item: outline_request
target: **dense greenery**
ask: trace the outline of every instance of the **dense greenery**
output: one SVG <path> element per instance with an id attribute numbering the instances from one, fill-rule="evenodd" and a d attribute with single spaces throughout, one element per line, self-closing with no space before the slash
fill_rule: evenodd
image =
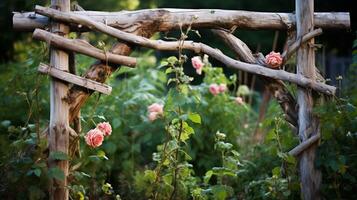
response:
<path id="1" fill-rule="evenodd" d="M 137 68 L 133 69 L 122 68 L 115 72 L 108 82 L 113 88 L 112 94 L 108 96 L 93 94 L 81 111 L 83 131 L 80 135 L 80 157 L 73 157 L 57 152 L 49 155 L 46 140 L 41 134 L 48 124 L 49 118 L 49 101 L 48 92 L 49 78 L 37 74 L 36 68 L 40 62 L 46 62 L 48 58 L 48 50 L 45 45 L 26 39 L 13 43 L 15 53 L 12 60 L 0 65 L 0 80 L 2 87 L 0 96 L 0 199 L 48 199 L 48 178 L 63 179 L 63 173 L 57 168 L 47 168 L 46 158 L 71 161 L 70 182 L 69 186 L 71 199 L 233 199 L 300 199 L 300 188 L 297 168 L 298 160 L 286 153 L 298 144 L 298 140 L 285 121 L 279 106 L 274 100 L 270 101 L 264 121 L 258 124 L 258 106 L 262 99 L 261 95 L 244 85 L 240 85 L 237 77 L 218 65 L 208 58 L 203 59 L 205 63 L 202 76 L 195 74 L 190 63 L 191 55 L 180 51 L 163 59 L 152 51 L 135 51 L 134 56 L 141 58 Z M 357 171 L 356 146 L 357 132 L 357 87 L 353 84 L 356 77 L 357 53 L 355 49 L 348 87 L 341 98 L 326 98 L 324 104 L 318 105 L 314 111 L 321 121 L 321 132 L 323 137 L 318 152 L 317 166 L 323 173 L 323 196 L 327 199 L 356 199 Z M 215 1 L 205 1 L 205 3 L 174 1 L 131 1 L 106 1 L 101 4 L 93 1 L 78 1 L 83 7 L 100 10 L 135 9 L 139 7 L 174 6 L 185 7 L 217 7 Z M 114 131 L 99 148 L 89 148 L 82 137 L 99 122 L 109 121 Z M 257 7 L 265 10 L 292 7 L 291 3 L 284 1 L 271 7 L 245 1 L 240 2 L 232 0 L 225 3 L 222 8 L 239 7 L 253 9 Z M 164 104 L 164 116 L 153 121 L 149 121 L 147 107 L 153 103 Z M 83 73 L 94 60 L 77 54 L 78 72 Z M 214 96 L 208 91 L 211 83 L 226 84 L 230 90 Z M 86 35 L 92 41 L 96 40 L 108 47 L 113 41 L 106 36 Z M 265 137 L 261 143 L 256 143 L 254 136 L 257 126 L 262 130 Z M 244 39 L 255 45 L 256 36 L 242 32 Z M 269 51 L 271 37 L 261 41 L 264 51 Z M 253 103 L 237 104 L 235 99 L 239 95 L 247 101 L 251 97 Z M 195 37 L 194 32 L 190 32 L 189 37 Z M 357 48 L 357 40 L 353 47 Z"/>

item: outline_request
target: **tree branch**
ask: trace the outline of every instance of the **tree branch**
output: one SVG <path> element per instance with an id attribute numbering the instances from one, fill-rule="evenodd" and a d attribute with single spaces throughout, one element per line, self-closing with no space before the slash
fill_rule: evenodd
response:
<path id="1" fill-rule="evenodd" d="M 49 32 L 44 30 L 39 29 L 35 29 L 33 34 L 33 38 L 39 40 L 49 43 L 49 44 L 58 48 L 76 52 L 96 58 L 105 62 L 109 62 L 113 63 L 132 67 L 136 65 L 136 59 L 131 57 L 118 55 L 98 49 L 85 41 L 77 39 L 68 39 Z"/>
<path id="2" fill-rule="evenodd" d="M 170 9 L 160 8 L 158 9 L 149 9 L 133 11 L 109 12 L 87 11 L 77 11 L 71 12 L 78 15 L 90 17 L 96 21 L 105 23 L 110 26 L 123 30 L 127 30 L 132 32 L 143 24 L 149 24 L 157 30 L 163 32 L 175 29 L 179 29 L 180 26 L 185 27 L 191 26 L 194 28 L 229 28 L 236 26 L 242 29 L 267 29 L 284 30 L 292 28 L 294 29 L 296 24 L 295 15 L 291 13 L 254 12 L 249 11 L 208 9 Z M 350 29 L 350 17 L 348 12 L 330 12 L 328 13 L 315 13 L 314 19 L 316 27 L 327 29 Z M 46 16 L 37 15 L 33 12 L 27 12 L 23 13 L 14 13 L 13 20 L 13 26 L 15 30 L 32 31 L 36 28 L 48 28 L 49 20 Z M 89 29 L 87 29 L 76 26 L 72 26 L 73 31 L 74 29 L 85 31 Z"/>
<path id="3" fill-rule="evenodd" d="M 220 61 L 229 67 L 245 71 L 251 73 L 285 81 L 291 82 L 303 87 L 308 87 L 325 94 L 332 95 L 335 93 L 336 88 L 322 83 L 316 82 L 302 76 L 301 76 L 281 70 L 275 70 L 263 67 L 261 65 L 244 63 L 233 59 L 225 55 L 220 51 L 202 43 L 197 43 L 190 41 L 185 41 L 182 45 L 182 49 L 192 50 L 197 53 L 204 53 Z M 56 20 L 84 25 L 93 30 L 97 30 L 117 38 L 120 40 L 133 44 L 159 50 L 177 51 L 181 44 L 178 42 L 168 42 L 160 40 L 152 40 L 129 33 L 118 30 L 99 22 L 94 21 L 87 17 L 74 14 L 69 12 L 65 13 L 49 8 L 45 8 L 40 6 L 36 6 L 35 10 L 39 13 L 50 17 Z"/>
<path id="4" fill-rule="evenodd" d="M 298 156 L 302 152 L 308 148 L 313 144 L 319 140 L 320 138 L 320 134 L 317 134 L 313 136 L 306 140 L 302 142 L 297 146 L 291 150 L 289 152 L 290 155 L 294 156 Z"/>

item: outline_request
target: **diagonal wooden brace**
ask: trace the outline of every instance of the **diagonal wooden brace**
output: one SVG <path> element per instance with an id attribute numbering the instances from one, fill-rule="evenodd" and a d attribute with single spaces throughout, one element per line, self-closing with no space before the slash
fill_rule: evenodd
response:
<path id="1" fill-rule="evenodd" d="M 68 72 L 63 71 L 49 66 L 41 62 L 38 68 L 38 72 L 42 73 L 43 74 L 48 74 L 51 76 L 64 81 L 83 87 L 92 90 L 97 91 L 104 94 L 108 95 L 112 92 L 112 87 L 101 83 L 75 75 Z"/>

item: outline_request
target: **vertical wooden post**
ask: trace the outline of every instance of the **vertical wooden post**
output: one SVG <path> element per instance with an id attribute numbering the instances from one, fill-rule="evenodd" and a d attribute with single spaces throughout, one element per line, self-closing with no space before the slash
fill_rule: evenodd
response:
<path id="1" fill-rule="evenodd" d="M 304 200 L 316 200 L 320 199 L 320 193 L 321 173 L 314 166 L 317 144 L 301 153 L 299 165 L 300 169 L 301 189 L 301 195 Z M 318 121 L 312 116 L 313 100 L 311 89 L 307 89 L 299 87 L 297 95 L 298 111 L 298 116 L 299 134 L 300 142 L 304 141 L 318 132 Z M 314 26 L 313 16 L 314 14 L 314 0 L 296 0 L 296 15 L 297 39 L 301 38 L 305 34 L 313 30 Z M 314 43 L 314 39 L 311 39 L 310 41 L 302 45 L 297 52 L 297 74 L 315 80 L 315 62 Z"/>
<path id="2" fill-rule="evenodd" d="M 68 155 L 69 139 L 69 106 L 65 99 L 68 93 L 68 84 L 52 78 L 50 92 L 50 120 L 49 143 L 49 147 L 50 153 L 60 151 Z M 55 179 L 51 180 L 50 191 L 50 199 L 61 200 L 67 200 L 68 198 L 67 179 L 69 164 L 67 160 L 63 161 L 49 160 L 49 168 L 57 167 L 63 171 L 65 176 L 64 180 L 62 181 Z M 68 71 L 68 54 L 65 52 L 51 47 L 50 54 L 50 60 L 51 66 L 61 70 Z M 66 36 L 69 32 L 69 27 L 63 24 L 55 22 L 51 22 L 51 32 L 55 33 L 62 36 Z M 66 12 L 70 11 L 70 0 L 51 0 L 51 7 Z"/>

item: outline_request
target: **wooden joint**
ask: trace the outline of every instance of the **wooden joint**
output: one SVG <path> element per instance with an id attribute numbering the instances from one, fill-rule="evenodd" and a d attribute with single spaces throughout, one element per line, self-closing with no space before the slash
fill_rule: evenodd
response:
<path id="1" fill-rule="evenodd" d="M 41 62 L 38 68 L 38 72 L 42 73 L 43 74 L 47 74 L 51 76 L 64 81 L 70 83 L 83 87 L 87 89 L 92 90 L 108 95 L 111 93 L 112 89 L 113 88 L 109 86 L 95 81 L 78 76 L 75 75 L 53 67 L 51 67 Z"/>

